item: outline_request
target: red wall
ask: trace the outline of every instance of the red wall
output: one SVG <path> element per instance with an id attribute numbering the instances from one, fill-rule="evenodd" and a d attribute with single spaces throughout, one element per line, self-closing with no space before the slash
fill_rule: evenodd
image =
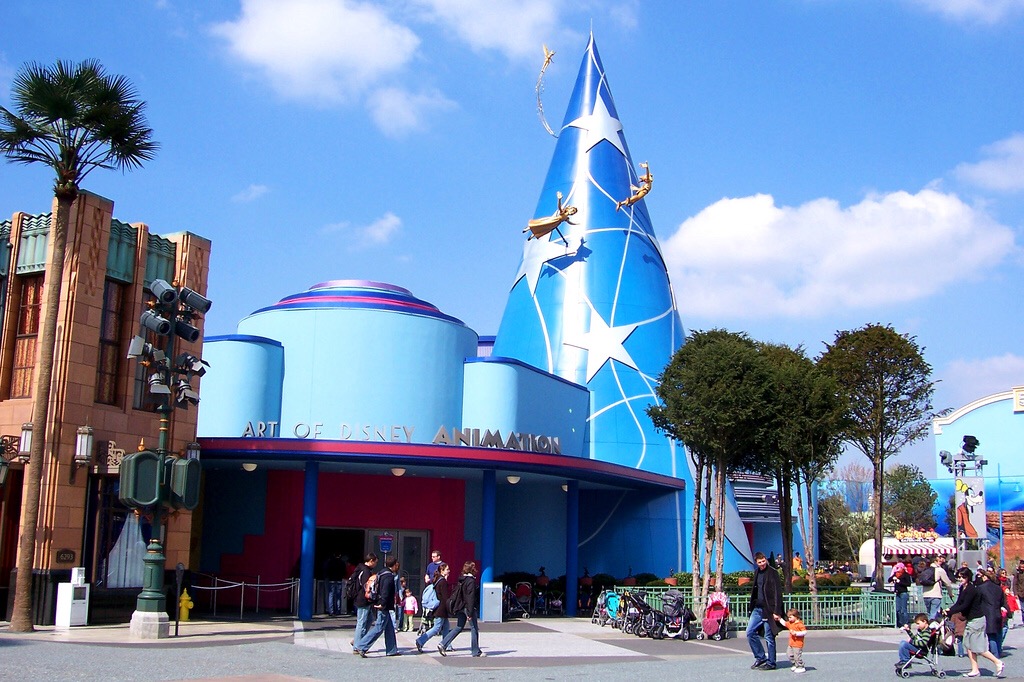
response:
<path id="1" fill-rule="evenodd" d="M 384 528 L 395 530 L 426 530 L 431 532 L 430 549 L 439 549 L 457 574 L 465 560 L 476 560 L 474 543 L 465 540 L 465 486 L 462 480 L 321 473 L 318 482 L 317 527 Z M 246 535 L 243 553 L 221 556 L 221 576 L 230 579 L 244 579 L 248 582 L 275 583 L 297 575 L 301 540 L 304 472 L 299 471 L 272 471 L 267 475 L 266 512 L 263 535 Z M 287 593 L 278 593 L 279 599 L 264 593 L 260 603 L 270 608 L 287 606 Z M 237 592 L 229 589 L 220 596 L 219 603 L 237 604 Z M 254 595 L 246 593 L 246 603 L 254 599 Z"/>

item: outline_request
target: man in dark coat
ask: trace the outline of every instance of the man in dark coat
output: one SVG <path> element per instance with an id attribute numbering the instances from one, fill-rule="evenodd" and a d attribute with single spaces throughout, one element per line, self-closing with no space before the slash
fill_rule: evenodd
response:
<path id="1" fill-rule="evenodd" d="M 1002 632 L 1003 620 L 1002 609 L 1007 607 L 1005 594 L 999 584 L 993 571 L 985 569 L 979 572 L 980 582 L 977 589 L 980 594 L 982 608 L 986 621 L 985 631 L 989 641 L 989 651 L 997 657 L 1002 658 Z"/>
<path id="2" fill-rule="evenodd" d="M 376 613 L 376 619 L 373 625 L 362 639 L 357 639 L 354 644 L 356 651 L 361 657 L 365 658 L 368 650 L 382 633 L 384 635 L 386 656 L 395 656 L 400 655 L 397 645 L 395 626 L 392 614 L 396 604 L 395 578 L 399 569 L 399 561 L 393 557 L 385 561 L 385 569 L 378 574 L 376 579 L 378 592 L 378 597 L 371 610 Z"/>
<path id="3" fill-rule="evenodd" d="M 364 587 L 369 576 L 375 572 L 378 562 L 378 556 L 372 552 L 367 554 L 363 563 L 358 566 L 349 578 L 350 582 L 355 581 L 353 586 L 354 592 L 353 603 L 356 609 L 357 615 L 354 637 L 352 641 L 354 654 L 359 652 L 355 647 L 355 642 L 363 638 L 373 622 L 371 615 L 372 606 L 367 602 L 364 592 Z"/>
<path id="4" fill-rule="evenodd" d="M 750 618 L 746 633 L 749 645 L 755 659 L 751 669 L 770 670 L 776 669 L 776 637 L 782 628 L 775 616 L 784 616 L 785 612 L 782 601 L 782 591 L 781 582 L 777 570 L 770 566 L 768 560 L 762 552 L 756 552 L 755 557 L 757 568 L 754 577 L 754 585 L 750 601 Z M 767 653 L 761 641 L 762 632 L 767 646 Z"/>

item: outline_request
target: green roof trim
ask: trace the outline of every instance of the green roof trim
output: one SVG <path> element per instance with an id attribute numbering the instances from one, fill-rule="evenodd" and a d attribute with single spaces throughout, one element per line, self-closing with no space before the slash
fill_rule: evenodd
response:
<path id="1" fill-rule="evenodd" d="M 137 229 L 131 225 L 112 218 L 108 246 L 108 256 L 106 266 L 106 273 L 108 278 L 129 284 L 134 281 L 135 261 L 137 249 Z"/>
<path id="2" fill-rule="evenodd" d="M 20 275 L 32 273 L 45 272 L 48 242 L 48 238 L 52 217 L 51 213 L 26 216 L 23 222 L 20 237 L 20 242 L 15 272 Z"/>
<path id="3" fill-rule="evenodd" d="M 171 241 L 150 233 L 148 241 L 147 257 L 145 278 L 143 284 L 148 287 L 154 279 L 162 279 L 170 283 L 175 279 L 176 244 Z"/>

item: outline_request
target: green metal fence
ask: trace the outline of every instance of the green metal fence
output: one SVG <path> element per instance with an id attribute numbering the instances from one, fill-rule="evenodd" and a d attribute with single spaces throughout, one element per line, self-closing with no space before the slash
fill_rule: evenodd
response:
<path id="1" fill-rule="evenodd" d="M 793 608 L 799 609 L 803 620 L 808 628 L 819 629 L 843 629 L 881 627 L 896 627 L 894 593 L 877 593 L 865 591 L 859 594 L 833 593 L 821 593 L 816 596 L 808 594 L 783 594 L 783 603 L 786 609 Z M 697 612 L 690 587 L 667 588 L 663 587 L 635 587 L 615 586 L 615 591 L 619 593 L 642 590 L 646 593 L 648 604 L 657 609 L 662 608 L 662 596 L 666 591 L 673 589 L 683 593 L 692 609 Z M 731 629 L 745 629 L 749 594 L 730 594 Z"/>

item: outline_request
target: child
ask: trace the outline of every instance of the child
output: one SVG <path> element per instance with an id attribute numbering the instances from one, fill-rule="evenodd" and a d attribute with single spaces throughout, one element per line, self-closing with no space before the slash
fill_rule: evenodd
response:
<path id="1" fill-rule="evenodd" d="M 928 629 L 929 623 L 927 614 L 923 613 L 919 613 L 915 617 L 912 623 L 902 628 L 908 632 L 910 639 L 901 643 L 899 650 L 899 661 L 895 666 L 899 668 L 906 664 L 916 654 L 927 647 L 930 635 Z"/>
<path id="2" fill-rule="evenodd" d="M 410 589 L 404 589 L 403 609 L 405 618 L 404 619 L 403 631 L 411 631 L 412 624 L 414 616 L 417 614 L 419 606 L 416 598 Z"/>
<path id="3" fill-rule="evenodd" d="M 801 615 L 798 609 L 792 608 L 787 611 L 785 620 L 780 616 L 776 616 L 779 623 L 789 630 L 789 640 L 787 652 L 791 664 L 791 668 L 794 673 L 805 673 L 802 657 L 805 636 L 807 629 L 800 617 Z"/>

